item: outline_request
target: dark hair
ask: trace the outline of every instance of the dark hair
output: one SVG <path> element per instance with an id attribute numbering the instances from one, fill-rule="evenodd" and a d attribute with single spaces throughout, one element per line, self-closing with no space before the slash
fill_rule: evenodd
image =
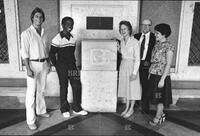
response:
<path id="1" fill-rule="evenodd" d="M 37 7 L 32 11 L 32 12 L 30 17 L 33 24 L 33 19 L 35 14 L 37 13 L 41 13 L 43 17 L 43 23 L 45 20 L 45 15 L 42 9 Z"/>
<path id="2" fill-rule="evenodd" d="M 154 31 L 155 30 L 159 32 L 163 35 L 165 35 L 165 38 L 169 37 L 170 33 L 171 35 L 171 30 L 170 25 L 163 23 L 159 24 L 158 24 L 154 27 Z"/>
<path id="3" fill-rule="evenodd" d="M 132 26 L 130 22 L 128 21 L 122 20 L 124 21 L 120 21 L 119 26 L 119 32 L 121 29 L 120 30 L 121 25 L 123 25 L 127 26 L 129 31 L 129 35 L 133 34 L 132 33 Z"/>
<path id="4" fill-rule="evenodd" d="M 63 26 L 66 21 L 71 21 L 74 25 L 74 22 L 72 18 L 70 17 L 64 17 L 61 22 L 61 23 Z"/>

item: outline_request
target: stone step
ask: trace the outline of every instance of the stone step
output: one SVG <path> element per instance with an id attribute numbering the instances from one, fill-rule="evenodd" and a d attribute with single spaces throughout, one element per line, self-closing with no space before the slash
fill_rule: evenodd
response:
<path id="1" fill-rule="evenodd" d="M 14 96 L 18 98 L 19 102 L 24 103 L 25 99 L 26 89 L 28 88 L 24 87 L 0 87 L 0 96 Z M 200 89 L 172 89 L 173 104 L 177 104 L 175 103 L 177 102 L 179 98 L 200 98 Z M 69 98 L 67 99 L 71 101 L 73 101 L 69 99 Z"/>
<path id="2" fill-rule="evenodd" d="M 0 78 L 0 87 L 24 87 L 28 86 L 26 84 L 26 79 L 24 78 Z M 172 88 L 175 89 L 200 89 L 200 81 L 190 81 L 176 80 L 172 80 Z"/>
<path id="3" fill-rule="evenodd" d="M 200 98 L 200 89 L 172 89 L 172 93 L 173 103 L 175 105 L 179 98 Z"/>
<path id="4" fill-rule="evenodd" d="M 178 81 L 172 80 L 172 88 L 175 89 L 200 89 L 200 81 L 180 81 L 182 80 Z"/>
<path id="5" fill-rule="evenodd" d="M 26 87 L 0 87 L 0 96 L 13 96 L 17 97 L 20 103 L 24 103 L 25 101 L 26 88 L 27 89 Z"/>
<path id="6" fill-rule="evenodd" d="M 24 78 L 0 78 L 0 87 L 26 87 L 27 86 L 26 83 L 26 79 Z"/>

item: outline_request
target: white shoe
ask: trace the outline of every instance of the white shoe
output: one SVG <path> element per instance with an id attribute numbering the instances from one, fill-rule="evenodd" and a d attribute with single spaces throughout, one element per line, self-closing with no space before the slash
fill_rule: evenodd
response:
<path id="1" fill-rule="evenodd" d="M 69 118 L 70 117 L 70 113 L 69 112 L 66 112 L 62 113 L 62 114 L 64 118 Z"/>
<path id="2" fill-rule="evenodd" d="M 28 124 L 29 129 L 32 130 L 36 130 L 37 128 L 36 124 Z"/>
<path id="3" fill-rule="evenodd" d="M 43 114 L 39 114 L 38 116 L 46 118 L 49 118 L 50 116 L 50 114 L 49 113 L 45 113 Z"/>
<path id="4" fill-rule="evenodd" d="M 89 113 L 87 111 L 83 110 L 82 110 L 78 112 L 73 111 L 74 114 L 77 115 L 87 115 Z"/>

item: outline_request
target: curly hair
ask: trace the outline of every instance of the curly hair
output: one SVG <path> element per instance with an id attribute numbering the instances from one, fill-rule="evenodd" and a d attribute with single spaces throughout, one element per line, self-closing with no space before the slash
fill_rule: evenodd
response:
<path id="1" fill-rule="evenodd" d="M 119 33 L 121 31 L 120 27 L 122 26 L 120 25 L 124 25 L 127 26 L 129 31 L 129 35 L 133 34 L 132 33 L 132 26 L 130 22 L 128 21 L 122 20 L 124 21 L 120 21 L 119 26 Z"/>
<path id="2" fill-rule="evenodd" d="M 163 35 L 165 35 L 165 38 L 169 37 L 171 33 L 171 30 L 170 25 L 163 23 L 159 24 L 158 24 L 154 27 L 154 31 L 155 30 L 159 32 Z"/>
<path id="3" fill-rule="evenodd" d="M 74 23 L 74 22 L 73 18 L 69 17 L 64 17 L 61 22 L 61 23 L 63 26 L 66 21 L 71 21 L 73 25 Z"/>

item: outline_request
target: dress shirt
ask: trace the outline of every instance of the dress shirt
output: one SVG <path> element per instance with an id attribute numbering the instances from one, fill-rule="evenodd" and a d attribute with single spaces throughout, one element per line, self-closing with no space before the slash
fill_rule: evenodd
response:
<path id="1" fill-rule="evenodd" d="M 141 59 L 141 60 L 145 60 L 147 54 L 149 42 L 150 36 L 150 32 L 146 33 L 147 34 L 142 33 L 142 34 L 139 41 L 140 42 L 140 46 L 142 42 L 144 37 L 143 35 L 145 35 L 145 39 L 146 37 L 145 42 L 144 49 L 142 58 Z"/>
<path id="2" fill-rule="evenodd" d="M 130 59 L 134 60 L 134 67 L 133 74 L 136 75 L 138 71 L 140 64 L 140 50 L 139 41 L 133 37 L 130 37 L 125 45 L 125 41 L 123 40 L 121 40 L 121 47 L 122 59 Z"/>
<path id="3" fill-rule="evenodd" d="M 41 36 L 37 33 L 36 29 L 35 29 L 32 24 L 29 28 L 22 32 L 21 37 L 21 55 L 23 59 L 27 58 L 32 59 L 39 59 L 48 58 L 48 53 L 49 49 L 47 45 L 47 43 L 48 39 L 46 34 L 44 32 L 44 28 L 42 28 L 41 35 Z"/>

